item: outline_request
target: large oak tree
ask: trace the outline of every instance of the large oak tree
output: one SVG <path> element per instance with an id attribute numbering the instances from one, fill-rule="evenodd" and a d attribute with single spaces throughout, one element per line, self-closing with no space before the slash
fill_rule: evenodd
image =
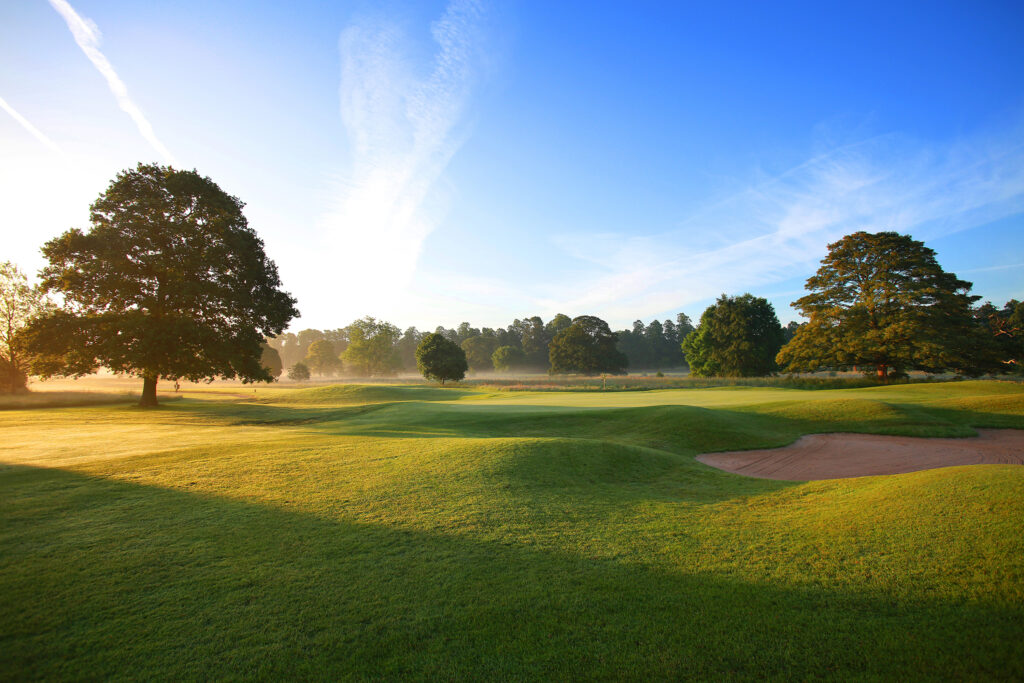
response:
<path id="1" fill-rule="evenodd" d="M 297 313 L 294 299 L 282 290 L 276 265 L 265 256 L 263 242 L 248 225 L 240 201 L 197 172 L 141 163 L 137 168 L 120 173 L 91 207 L 89 230 L 72 229 L 45 244 L 42 251 L 50 263 L 41 272 L 43 288 L 63 296 L 64 308 L 32 322 L 26 329 L 29 345 L 36 355 L 33 370 L 43 376 L 79 376 L 93 371 L 99 366 L 144 378 L 141 406 L 155 406 L 159 378 L 197 380 L 217 378 L 239 378 L 246 382 L 272 380 L 272 375 L 261 363 L 263 338 L 279 334 Z"/>
<path id="2" fill-rule="evenodd" d="M 977 357 L 992 341 L 974 321 L 972 304 L 978 297 L 968 295 L 972 284 L 944 271 L 937 262 L 934 251 L 909 236 L 891 232 L 868 233 L 860 231 L 831 244 L 819 270 L 806 283 L 808 294 L 793 303 L 808 320 L 778 354 L 777 361 L 790 372 L 849 367 L 869 368 L 881 379 L 913 368 L 932 372 L 951 369 L 963 372 L 978 367 Z"/>

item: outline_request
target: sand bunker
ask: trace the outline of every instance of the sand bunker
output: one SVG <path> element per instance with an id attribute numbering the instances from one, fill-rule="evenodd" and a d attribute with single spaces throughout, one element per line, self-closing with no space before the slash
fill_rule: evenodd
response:
<path id="1" fill-rule="evenodd" d="M 854 434 L 820 434 L 804 436 L 790 446 L 772 449 L 710 453 L 697 456 L 699 462 L 730 472 L 760 478 L 797 481 L 817 480 L 891 474 L 962 465 L 993 464 L 1024 464 L 1024 430 L 978 430 L 980 436 L 965 438 L 927 438 Z"/>

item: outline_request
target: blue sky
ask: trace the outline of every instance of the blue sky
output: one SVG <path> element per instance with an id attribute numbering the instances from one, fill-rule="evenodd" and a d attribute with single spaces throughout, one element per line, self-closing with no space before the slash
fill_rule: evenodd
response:
<path id="1" fill-rule="evenodd" d="M 897 230 L 927 241 L 944 267 L 975 283 L 974 292 L 997 303 L 1024 296 L 1024 5 L 1018 2 L 904 3 L 688 3 L 298 2 L 118 2 L 94 0 L 24 0 L 0 4 L 0 255 L 33 272 L 41 266 L 40 244 L 71 226 L 86 227 L 88 206 L 119 170 L 149 160 L 195 168 L 247 203 L 246 212 L 304 315 L 293 327 L 336 327 L 368 313 L 404 326 L 504 325 L 515 317 L 596 314 L 617 328 L 684 310 L 695 319 L 718 294 L 750 292 L 770 298 L 784 323 L 830 242 L 854 230 Z"/>

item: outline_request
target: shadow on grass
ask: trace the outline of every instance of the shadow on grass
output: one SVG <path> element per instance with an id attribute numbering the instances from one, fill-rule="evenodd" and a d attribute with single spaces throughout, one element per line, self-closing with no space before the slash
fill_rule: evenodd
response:
<path id="1" fill-rule="evenodd" d="M 714 575 L 689 575 L 569 553 L 539 551 L 518 540 L 494 541 L 319 517 L 298 511 L 45 469 L 6 467 L 0 470 L 0 593 L 0 672 L 3 678 L 394 678 L 605 678 L 609 679 L 882 677 L 1019 678 L 1024 674 L 1022 608 L 964 600 L 880 595 L 832 588 L 756 584 Z"/>

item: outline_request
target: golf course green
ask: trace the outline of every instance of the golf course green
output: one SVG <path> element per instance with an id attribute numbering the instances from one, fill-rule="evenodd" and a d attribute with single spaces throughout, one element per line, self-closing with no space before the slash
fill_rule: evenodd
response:
<path id="1" fill-rule="evenodd" d="M 421 679 L 728 679 L 891 678 L 1024 679 L 1024 467 L 1013 465 L 954 467 L 896 475 L 807 482 L 770 481 L 725 473 L 695 461 L 700 453 L 783 446 L 811 433 L 839 432 L 968 438 L 979 428 L 1024 428 L 1024 386 L 1014 382 L 969 381 L 823 390 L 747 387 L 637 391 L 499 391 L 474 386 L 376 385 L 278 386 L 188 393 L 151 411 L 123 403 L 0 410 L 0 678 L 5 680 L 106 678 Z"/>

